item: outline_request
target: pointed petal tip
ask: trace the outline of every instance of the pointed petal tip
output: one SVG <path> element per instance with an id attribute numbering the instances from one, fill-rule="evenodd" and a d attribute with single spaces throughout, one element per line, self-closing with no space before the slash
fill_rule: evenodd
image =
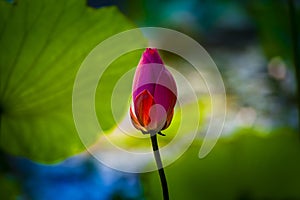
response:
<path id="1" fill-rule="evenodd" d="M 146 48 L 145 52 L 143 53 L 148 53 L 152 55 L 153 55 L 158 52 L 156 48 Z"/>
<path id="2" fill-rule="evenodd" d="M 163 62 L 159 54 L 157 49 L 155 48 L 146 48 L 146 49 L 143 53 L 142 57 L 140 61 L 140 64 L 147 64 L 154 63 L 163 64 Z"/>

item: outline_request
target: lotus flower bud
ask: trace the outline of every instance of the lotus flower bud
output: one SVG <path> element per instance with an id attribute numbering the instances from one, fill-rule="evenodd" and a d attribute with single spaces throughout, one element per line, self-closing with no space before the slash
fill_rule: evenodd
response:
<path id="1" fill-rule="evenodd" d="M 154 134 L 169 127 L 172 119 L 177 98 L 177 90 L 174 78 L 164 65 L 162 60 L 157 50 L 153 48 L 147 48 L 142 55 L 141 59 L 137 67 L 134 78 L 132 89 L 132 97 L 133 101 L 130 108 L 130 114 L 133 125 L 144 133 L 149 133 Z"/>

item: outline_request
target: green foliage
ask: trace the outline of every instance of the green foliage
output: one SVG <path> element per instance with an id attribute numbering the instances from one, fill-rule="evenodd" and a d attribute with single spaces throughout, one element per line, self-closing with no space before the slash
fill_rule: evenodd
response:
<path id="1" fill-rule="evenodd" d="M 14 5 L 0 0 L 0 99 L 1 121 L 1 132 L 0 147 L 11 154 L 24 156 L 34 160 L 45 162 L 54 162 L 84 150 L 83 146 L 76 132 L 72 114 L 72 89 L 76 74 L 82 61 L 95 46 L 110 36 L 134 27 L 115 7 L 107 7 L 99 9 L 90 8 L 86 6 L 86 1 L 82 0 L 59 1 L 19 0 Z M 137 53 L 128 57 L 123 56 L 122 60 L 132 67 L 138 59 Z M 96 103 L 100 105 L 98 110 L 106 109 L 104 103 L 109 97 L 111 89 L 101 94 L 105 98 Z M 120 77 L 123 70 L 113 70 L 106 76 L 115 77 Z M 115 124 L 110 117 L 103 122 L 106 129 L 110 128 Z M 103 78 L 103 84 L 110 86 L 110 78 Z M 97 139 L 95 133 L 95 137 L 91 142 Z"/>
<path id="2" fill-rule="evenodd" d="M 107 130 L 113 127 L 119 119 L 117 118 L 125 115 L 129 110 L 129 106 L 131 95 L 132 83 L 133 77 L 127 80 L 126 84 L 118 85 L 118 81 L 130 70 L 134 70 L 137 65 L 143 50 L 137 50 L 126 54 L 113 61 L 100 78 L 98 87 L 96 93 L 95 101 L 99 104 L 96 104 L 97 114 L 102 130 Z M 120 88 L 116 91 L 114 91 L 117 84 Z M 117 91 L 117 95 L 112 93 Z M 112 108 L 115 113 L 113 114 Z M 104 94 L 110 94 L 108 95 L 102 95 Z M 117 97 L 112 97 L 114 95 Z M 114 101 L 112 105 L 113 99 Z"/>
<path id="3" fill-rule="evenodd" d="M 251 129 L 239 131 L 234 137 L 220 139 L 211 153 L 205 158 L 201 160 L 197 157 L 200 145 L 196 143 L 177 161 L 172 165 L 165 168 L 168 180 L 171 199 L 176 200 L 187 199 L 194 200 L 198 199 L 209 200 L 220 199 L 224 200 L 243 199 L 300 199 L 300 157 L 299 140 L 294 132 L 289 129 L 281 129 L 268 134 L 263 134 Z M 161 194 L 157 172 L 152 172 L 143 176 L 146 195 L 151 199 L 161 199 Z"/>

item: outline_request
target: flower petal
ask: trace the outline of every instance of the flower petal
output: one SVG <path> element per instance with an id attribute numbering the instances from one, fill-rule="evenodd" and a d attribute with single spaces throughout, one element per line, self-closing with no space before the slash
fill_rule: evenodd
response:
<path id="1" fill-rule="evenodd" d="M 174 109 L 172 109 L 171 112 L 168 113 L 167 116 L 166 122 L 163 128 L 161 129 L 164 130 L 170 126 L 173 116 L 174 112 Z"/>
<path id="2" fill-rule="evenodd" d="M 149 124 L 147 125 L 146 129 L 151 133 L 156 133 L 160 131 L 164 126 L 167 120 L 167 114 L 163 106 L 159 104 L 154 104 L 151 108 L 149 113 L 150 119 L 151 119 Z"/>
<path id="3" fill-rule="evenodd" d="M 132 123 L 136 129 L 143 131 L 145 131 L 145 130 L 140 124 L 138 120 L 132 110 L 132 106 L 130 106 L 130 114 Z"/>
<path id="4" fill-rule="evenodd" d="M 151 95 L 153 96 L 154 94 L 155 86 L 157 83 L 161 73 L 164 71 L 165 66 L 161 64 L 151 63 L 147 64 L 139 64 L 137 68 L 134 76 L 133 87 L 132 89 L 133 93 L 133 98 L 135 99 L 138 94 L 139 94 L 144 90 L 148 90 Z"/>
<path id="5" fill-rule="evenodd" d="M 171 112 L 173 109 L 176 103 L 177 98 L 175 94 L 169 89 L 162 85 L 156 85 L 154 95 L 154 99 L 155 103 L 162 105 L 167 113 Z"/>
<path id="6" fill-rule="evenodd" d="M 157 49 L 155 49 L 147 48 L 143 53 L 138 65 L 134 76 L 133 87 L 132 89 L 133 93 L 133 98 L 135 99 L 137 95 L 145 89 L 149 91 L 152 96 L 154 95 L 154 91 L 155 87 L 154 84 L 157 84 L 159 76 L 160 76 L 161 72 L 165 70 L 164 64 L 159 55 Z"/>
<path id="7" fill-rule="evenodd" d="M 149 114 L 151 108 L 154 104 L 154 99 L 152 95 L 150 94 L 148 90 L 143 90 L 134 100 L 134 106 L 135 112 L 137 119 L 141 126 L 145 127 L 149 124 L 151 120 Z"/>

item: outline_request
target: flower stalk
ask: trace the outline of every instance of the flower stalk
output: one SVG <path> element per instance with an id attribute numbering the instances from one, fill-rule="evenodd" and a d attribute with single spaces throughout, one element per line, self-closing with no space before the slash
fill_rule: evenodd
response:
<path id="1" fill-rule="evenodd" d="M 157 139 L 157 134 L 153 134 L 152 136 L 151 134 L 151 139 L 152 147 L 156 163 L 158 170 L 159 175 L 161 183 L 161 185 L 163 193 L 163 199 L 165 200 L 169 200 L 169 196 L 168 189 L 167 180 L 165 175 L 163 166 L 160 155 Z M 158 134 L 162 134 L 160 131 Z"/>

